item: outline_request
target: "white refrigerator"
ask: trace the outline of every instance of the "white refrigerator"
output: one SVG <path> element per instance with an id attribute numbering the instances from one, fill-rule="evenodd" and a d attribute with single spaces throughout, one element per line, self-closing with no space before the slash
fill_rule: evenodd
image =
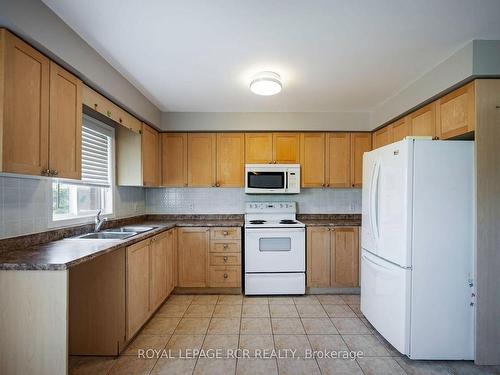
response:
<path id="1" fill-rule="evenodd" d="M 474 211 L 474 141 L 439 141 L 406 139 L 363 154 L 361 285 L 361 311 L 378 332 L 400 352 L 413 359 L 473 359 L 474 347 L 474 287 L 473 283 Z"/>

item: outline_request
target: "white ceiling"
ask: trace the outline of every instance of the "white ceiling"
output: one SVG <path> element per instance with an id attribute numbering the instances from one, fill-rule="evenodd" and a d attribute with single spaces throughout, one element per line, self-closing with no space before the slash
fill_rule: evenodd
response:
<path id="1" fill-rule="evenodd" d="M 214 112 L 295 112 L 368 111 L 394 94 L 447 57 L 471 39 L 500 39 L 500 0 L 260 0 L 85 0 L 42 0 L 61 18 L 163 111 Z M 260 70 L 273 70 L 282 75 L 284 88 L 281 94 L 271 97 L 259 97 L 249 91 L 248 86 L 251 76 Z"/>

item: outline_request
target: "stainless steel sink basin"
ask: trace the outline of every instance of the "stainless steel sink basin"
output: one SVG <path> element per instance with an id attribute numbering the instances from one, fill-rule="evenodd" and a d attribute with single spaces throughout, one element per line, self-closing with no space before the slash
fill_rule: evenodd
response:
<path id="1" fill-rule="evenodd" d="M 102 232 L 98 232 L 85 234 L 77 237 L 74 238 L 76 239 L 125 239 L 132 236 L 139 234 L 135 232 L 110 232 L 104 231 Z"/>
<path id="2" fill-rule="evenodd" d="M 116 233 L 120 232 L 127 233 L 133 232 L 138 233 L 142 233 L 155 229 L 155 227 L 145 226 L 123 226 L 125 227 L 114 228 L 108 229 L 103 232 L 112 232 Z"/>

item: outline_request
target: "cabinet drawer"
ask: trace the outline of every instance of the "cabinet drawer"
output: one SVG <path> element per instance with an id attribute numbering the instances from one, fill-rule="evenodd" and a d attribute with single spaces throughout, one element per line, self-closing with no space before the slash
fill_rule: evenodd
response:
<path id="1" fill-rule="evenodd" d="M 239 240 L 233 241 L 213 240 L 210 244 L 210 252 L 215 253 L 221 253 L 219 252 L 228 253 L 240 253 L 241 251 L 241 241 Z"/>
<path id="2" fill-rule="evenodd" d="M 241 254 L 239 253 L 229 253 L 225 254 L 210 254 L 210 265 L 213 266 L 221 266 L 228 265 L 232 266 L 241 264 Z"/>
<path id="3" fill-rule="evenodd" d="M 211 234 L 211 239 L 240 239 L 241 237 L 241 228 L 239 227 L 218 227 L 216 228 L 211 228 L 210 232 Z"/>
<path id="4" fill-rule="evenodd" d="M 210 287 L 241 287 L 241 266 L 211 266 L 209 270 L 209 283 Z"/>

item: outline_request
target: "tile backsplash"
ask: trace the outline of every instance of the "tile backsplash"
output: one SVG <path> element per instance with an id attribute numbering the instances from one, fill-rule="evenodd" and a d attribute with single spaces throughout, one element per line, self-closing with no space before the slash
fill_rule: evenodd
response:
<path id="1" fill-rule="evenodd" d="M 194 213 L 206 214 L 219 213 L 243 213 L 246 201 L 297 201 L 299 213 L 361 213 L 361 189 L 302 189 L 300 194 L 294 195 L 247 195 L 242 188 L 151 188 L 146 190 L 146 213 L 179 213 L 183 214 Z"/>
<path id="2" fill-rule="evenodd" d="M 47 179 L 4 176 L 0 176 L 0 238 L 10 237 L 19 235 L 35 233 L 45 231 L 53 227 L 49 227 L 49 220 L 51 213 L 51 188 L 52 180 Z M 145 191 L 143 188 L 131 187 L 117 187 L 115 191 L 115 217 L 119 218 L 141 214 L 145 213 Z"/>

